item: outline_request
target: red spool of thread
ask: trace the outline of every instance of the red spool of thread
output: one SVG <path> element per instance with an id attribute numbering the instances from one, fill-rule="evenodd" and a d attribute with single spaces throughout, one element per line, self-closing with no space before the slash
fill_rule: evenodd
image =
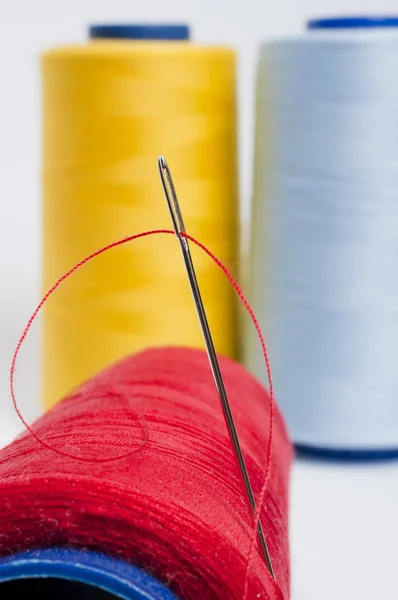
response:
<path id="1" fill-rule="evenodd" d="M 182 348 L 147 350 L 116 364 L 89 381 L 55 407 L 34 425 L 34 431 L 44 442 L 57 448 L 57 454 L 42 445 L 28 432 L 0 453 L 0 555 L 6 555 L 28 549 L 57 546 L 96 550 L 140 565 L 168 584 L 182 600 L 230 600 L 243 598 L 247 562 L 253 526 L 207 357 L 204 352 Z M 286 600 L 289 596 L 289 567 L 287 510 L 289 473 L 292 451 L 283 420 L 276 409 L 270 472 L 261 517 L 275 573 L 275 582 L 271 577 L 259 552 L 255 551 L 248 573 L 247 600 Z M 220 363 L 254 491 L 257 497 L 263 484 L 269 421 L 269 397 L 263 386 L 234 361 L 221 358 Z"/>

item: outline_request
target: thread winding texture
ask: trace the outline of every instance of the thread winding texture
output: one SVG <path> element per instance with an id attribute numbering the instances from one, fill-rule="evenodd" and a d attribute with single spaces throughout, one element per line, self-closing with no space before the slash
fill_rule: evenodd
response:
<path id="1" fill-rule="evenodd" d="M 184 218 L 188 230 L 210 247 L 231 269 L 235 268 L 238 246 L 236 135 L 235 53 L 228 49 L 195 46 L 184 42 L 160 42 L 96 41 L 84 46 L 54 50 L 43 56 L 43 283 L 45 289 L 83 256 L 134 231 L 168 227 L 170 222 L 156 170 L 156 157 L 160 152 L 166 155 L 172 167 L 184 208 Z M 148 346 L 179 345 L 203 347 L 177 244 L 171 240 L 151 241 L 121 248 L 98 259 L 93 266 L 74 277 L 46 307 L 43 316 L 43 390 L 45 407 L 50 406 L 82 381 L 115 360 Z M 211 326 L 219 352 L 234 358 L 237 354 L 236 303 L 227 281 L 210 267 L 202 253 L 195 253 L 194 259 Z"/>
<path id="2" fill-rule="evenodd" d="M 34 431 L 42 439 L 59 450 L 94 459 L 85 462 L 56 454 L 26 434 L 0 453 L 0 553 L 4 555 L 25 549 L 46 546 L 84 547 L 126 559 L 147 569 L 169 585 L 182 599 L 241 598 L 253 526 L 206 355 L 203 351 L 185 348 L 165 348 L 145 351 L 117 363 L 90 380 L 52 409 L 34 425 Z M 276 574 L 277 585 L 273 582 L 258 551 L 253 555 L 248 577 L 247 598 L 287 598 L 289 583 L 287 520 L 288 479 L 291 449 L 280 414 L 276 410 L 270 474 L 261 515 Z M 229 359 L 223 357 L 220 362 L 238 429 L 247 465 L 256 496 L 262 487 L 269 418 L 269 397 L 263 386 L 240 366 Z M 135 450 L 135 454 L 103 464 L 97 458 L 111 459 Z"/>
<path id="3" fill-rule="evenodd" d="M 262 47 L 258 71 L 255 180 L 252 230 L 251 301 L 267 339 L 279 402 L 296 443 L 324 448 L 368 450 L 398 448 L 398 371 L 394 360 L 398 350 L 398 281 L 397 277 L 398 235 L 397 231 L 398 145 L 396 134 L 398 102 L 396 79 L 391 75 L 398 69 L 398 36 L 392 33 L 334 34 L 311 34 L 299 39 L 283 40 Z M 246 364 L 265 381 L 265 375 L 254 341 L 248 332 Z"/>

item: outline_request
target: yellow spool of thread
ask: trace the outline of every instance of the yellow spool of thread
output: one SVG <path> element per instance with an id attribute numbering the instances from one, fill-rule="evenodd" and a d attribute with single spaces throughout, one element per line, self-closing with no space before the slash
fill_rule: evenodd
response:
<path id="1" fill-rule="evenodd" d="M 56 49 L 43 55 L 44 148 L 43 191 L 43 254 L 44 290 L 48 289 L 61 274 L 86 255 L 115 240 L 147 229 L 170 228 L 170 221 L 158 177 L 157 156 L 162 153 L 167 157 L 177 184 L 188 232 L 199 239 L 230 267 L 236 265 L 238 250 L 237 156 L 236 139 L 236 57 L 232 50 L 219 47 L 203 47 L 183 42 L 95 41 L 86 45 Z M 107 253 L 70 278 L 57 292 L 44 310 L 43 384 L 44 404 L 47 409 L 88 377 L 121 357 L 150 346 L 177 344 L 202 347 L 203 343 L 178 246 L 170 235 L 136 241 Z M 237 357 L 236 301 L 228 283 L 205 255 L 193 249 L 193 256 L 217 350 L 232 357 Z"/>

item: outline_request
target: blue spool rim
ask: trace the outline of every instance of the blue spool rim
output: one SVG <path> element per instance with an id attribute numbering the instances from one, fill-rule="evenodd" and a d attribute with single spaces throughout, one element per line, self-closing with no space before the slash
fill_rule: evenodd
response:
<path id="1" fill-rule="evenodd" d="M 89 35 L 90 39 L 113 39 L 136 40 L 182 41 L 190 39 L 190 33 L 189 26 L 184 24 L 98 24 L 89 26 Z"/>
<path id="2" fill-rule="evenodd" d="M 349 17 L 333 17 L 309 20 L 307 24 L 307 29 L 313 30 L 320 29 L 345 29 L 368 28 L 394 28 L 398 27 L 398 16 L 353 16 Z"/>
<path id="3" fill-rule="evenodd" d="M 310 446 L 305 444 L 295 444 L 296 454 L 298 458 L 309 458 L 328 461 L 355 463 L 367 463 L 392 461 L 398 459 L 398 448 L 373 449 L 331 448 L 314 446 Z"/>
<path id="4" fill-rule="evenodd" d="M 93 552 L 63 548 L 50 548 L 24 552 L 0 559 L 0 591 L 2 583 L 26 579 L 36 579 L 47 578 L 68 580 L 78 583 L 82 583 L 109 593 L 125 600 L 177 600 L 172 592 L 146 572 L 135 566 L 101 554 Z"/>

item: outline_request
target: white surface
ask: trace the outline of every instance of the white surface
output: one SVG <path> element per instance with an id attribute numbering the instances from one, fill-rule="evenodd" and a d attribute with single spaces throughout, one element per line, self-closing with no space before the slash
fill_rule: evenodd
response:
<path id="1" fill-rule="evenodd" d="M 398 464 L 394 463 L 369 466 L 336 465 L 298 461 L 294 467 L 292 483 L 291 508 L 291 545 L 293 589 L 292 600 L 395 600 L 398 596 L 398 585 L 396 564 L 397 556 L 398 522 L 397 514 L 398 500 Z"/>
<path id="2" fill-rule="evenodd" d="M 251 178 L 253 78 L 258 42 L 271 35 L 299 32 L 307 18 L 319 15 L 371 12 L 385 13 L 396 9 L 396 0 L 280 0 L 273 2 L 262 0 L 180 0 L 133 2 L 126 0 L 70 0 L 60 3 L 53 0 L 1 0 L 0 9 L 0 275 L 1 284 L 0 310 L 0 444 L 10 441 L 20 427 L 13 413 L 8 390 L 8 371 L 12 353 L 18 336 L 33 307 L 37 296 L 40 258 L 39 249 L 40 96 L 38 52 L 52 45 L 84 40 L 86 26 L 89 22 L 108 20 L 117 21 L 174 20 L 191 22 L 195 39 L 202 42 L 232 43 L 239 51 L 241 118 L 241 148 L 243 215 L 248 216 Z M 398 535 L 398 465 L 363 467 L 339 467 L 300 462 L 293 469 L 291 527 L 294 600 L 397 600 L 398 582 L 396 574 L 396 542 Z M 29 340 L 17 372 L 18 395 L 24 415 L 30 420 L 38 411 L 37 326 Z"/>

